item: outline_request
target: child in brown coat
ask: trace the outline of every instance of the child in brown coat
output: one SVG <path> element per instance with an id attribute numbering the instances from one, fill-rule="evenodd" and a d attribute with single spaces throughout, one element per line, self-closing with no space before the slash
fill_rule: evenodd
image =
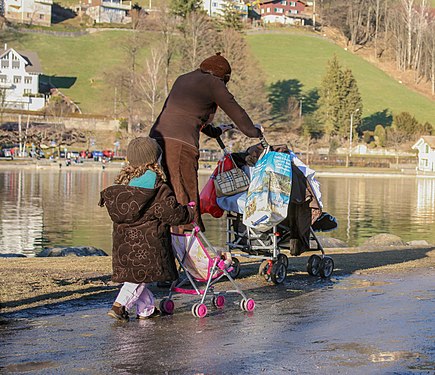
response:
<path id="1" fill-rule="evenodd" d="M 155 306 L 154 296 L 147 286 L 150 282 L 176 280 L 178 275 L 171 246 L 170 226 L 174 226 L 191 223 L 193 219 L 193 210 L 188 206 L 179 205 L 172 190 L 166 183 L 166 177 L 159 163 L 162 153 L 161 149 L 154 139 L 147 137 L 141 137 L 131 140 L 127 150 L 127 166 L 123 168 L 115 181 L 116 184 L 107 188 L 101 192 L 100 206 L 105 205 L 113 222 L 112 281 L 124 283 L 108 315 L 119 320 L 129 320 L 128 311 L 136 303 L 136 315 L 139 320 L 161 315 Z"/>

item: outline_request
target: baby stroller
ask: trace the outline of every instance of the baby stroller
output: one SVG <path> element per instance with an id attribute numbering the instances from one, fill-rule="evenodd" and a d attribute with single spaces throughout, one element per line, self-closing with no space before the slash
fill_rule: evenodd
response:
<path id="1" fill-rule="evenodd" d="M 293 256 L 297 256 L 307 251 L 320 251 L 320 255 L 314 254 L 308 258 L 306 269 L 309 274 L 313 276 L 319 275 L 323 278 L 331 277 L 334 267 L 333 259 L 325 254 L 323 247 L 315 235 L 315 231 L 332 230 L 337 227 L 336 219 L 327 213 L 322 213 L 322 207 L 318 182 L 307 173 L 308 168 L 285 146 L 273 146 L 274 150 L 280 152 L 290 152 L 292 156 L 292 190 L 287 219 L 266 232 L 262 232 L 245 226 L 243 222 L 244 199 L 246 199 L 246 192 L 229 197 L 217 198 L 217 204 L 227 212 L 226 221 L 226 240 L 227 250 L 235 256 L 233 276 L 237 277 L 239 270 L 239 263 L 236 257 L 242 257 L 258 259 L 262 261 L 259 267 L 259 274 L 275 284 L 281 284 L 286 278 L 289 262 L 288 257 L 281 251 L 288 251 Z M 232 157 L 241 169 L 247 166 L 242 164 L 250 156 L 245 153 L 233 153 Z M 225 154 L 229 153 L 222 141 L 218 141 Z"/>
<path id="2" fill-rule="evenodd" d="M 225 293 L 235 293 L 241 295 L 240 308 L 244 311 L 253 311 L 255 307 L 255 303 L 253 299 L 247 297 L 231 276 L 232 266 L 231 256 L 225 259 L 225 254 L 215 249 L 209 242 L 201 231 L 199 227 L 195 225 L 191 233 L 177 234 L 172 234 L 172 245 L 175 256 L 179 263 L 180 278 L 172 284 L 169 295 L 160 301 L 160 308 L 164 313 L 172 314 L 175 306 L 171 296 L 177 293 L 201 296 L 201 300 L 192 306 L 192 314 L 196 317 L 202 318 L 206 316 L 208 311 L 205 301 L 208 294 L 212 295 L 212 305 L 216 308 L 223 309 L 225 304 Z M 216 283 L 224 277 L 227 277 L 235 289 L 222 292 L 216 292 L 214 288 Z M 206 283 L 205 287 L 200 287 L 200 283 Z"/>

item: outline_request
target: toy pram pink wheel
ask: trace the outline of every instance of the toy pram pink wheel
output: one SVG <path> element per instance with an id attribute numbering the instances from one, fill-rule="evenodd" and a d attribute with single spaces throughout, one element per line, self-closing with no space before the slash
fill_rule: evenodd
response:
<path id="1" fill-rule="evenodd" d="M 225 304 L 225 297 L 222 295 L 216 295 L 218 296 L 214 296 L 212 300 L 213 306 L 219 309 L 223 309 Z"/>
<path id="2" fill-rule="evenodd" d="M 174 302 L 171 299 L 165 298 L 163 299 L 162 299 L 159 306 L 160 306 L 160 310 L 165 313 L 168 314 L 172 315 L 174 311 L 175 307 L 175 306 Z"/>
<path id="3" fill-rule="evenodd" d="M 193 305 L 192 310 L 192 314 L 196 317 L 202 318 L 206 316 L 208 311 L 206 305 L 202 303 L 197 303 Z"/>
<path id="4" fill-rule="evenodd" d="M 240 304 L 242 310 L 245 311 L 249 312 L 254 310 L 255 308 L 255 302 L 254 300 L 249 298 L 250 299 L 243 299 Z"/>

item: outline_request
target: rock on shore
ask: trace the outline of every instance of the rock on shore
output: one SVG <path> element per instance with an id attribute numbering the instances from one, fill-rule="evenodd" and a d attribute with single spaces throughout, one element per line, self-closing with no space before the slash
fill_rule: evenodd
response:
<path id="1" fill-rule="evenodd" d="M 57 257 L 76 256 L 80 257 L 87 256 L 109 256 L 106 252 L 100 249 L 90 246 L 82 246 L 78 247 L 66 247 L 46 248 L 36 256 L 41 257 Z"/>

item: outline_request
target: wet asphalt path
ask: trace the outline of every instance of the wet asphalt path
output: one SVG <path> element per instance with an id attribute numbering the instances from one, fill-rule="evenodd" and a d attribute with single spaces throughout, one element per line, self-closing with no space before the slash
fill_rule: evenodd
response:
<path id="1" fill-rule="evenodd" d="M 24 315 L 16 314 L 10 323 L 0 326 L 0 373 L 11 374 L 295 374 L 435 374 L 435 269 L 428 269 L 415 274 L 386 274 L 354 275 L 326 280 L 310 278 L 312 285 L 309 291 L 298 287 L 290 276 L 283 285 L 254 285 L 244 291 L 258 303 L 253 313 L 242 312 L 236 303 L 239 298 L 229 297 L 224 310 L 211 310 L 208 316 L 202 319 L 194 318 L 189 311 L 194 298 L 182 295 L 176 301 L 175 315 L 144 321 L 132 320 L 128 323 L 117 322 L 106 316 L 112 295 L 100 300 L 61 305 L 54 309 L 41 309 Z"/>

